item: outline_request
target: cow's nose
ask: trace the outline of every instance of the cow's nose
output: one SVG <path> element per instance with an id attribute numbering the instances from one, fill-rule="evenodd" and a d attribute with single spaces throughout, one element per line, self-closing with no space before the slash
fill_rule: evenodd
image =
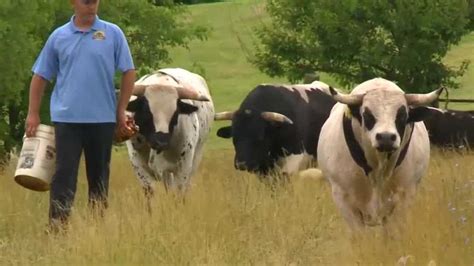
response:
<path id="1" fill-rule="evenodd" d="M 387 132 L 383 132 L 381 133 L 377 133 L 376 136 L 377 145 L 377 150 L 381 151 L 382 152 L 390 152 L 395 150 L 396 149 L 395 145 L 394 145 L 397 138 L 397 135 L 393 133 Z"/>
<path id="2" fill-rule="evenodd" d="M 169 145 L 170 135 L 171 134 L 167 133 L 158 132 L 153 135 L 152 140 L 150 144 L 151 148 L 157 151 L 161 151 L 167 149 Z"/>

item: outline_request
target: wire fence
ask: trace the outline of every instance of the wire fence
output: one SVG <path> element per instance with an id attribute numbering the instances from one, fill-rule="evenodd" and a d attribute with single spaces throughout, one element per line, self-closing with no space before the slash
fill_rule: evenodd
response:
<path id="1" fill-rule="evenodd" d="M 443 98 L 439 98 L 438 101 L 444 103 L 444 109 L 448 109 L 448 105 L 451 103 L 456 103 L 465 105 L 472 106 L 474 107 L 474 99 L 457 99 Z M 470 108 L 473 110 L 474 110 L 474 108 Z"/>

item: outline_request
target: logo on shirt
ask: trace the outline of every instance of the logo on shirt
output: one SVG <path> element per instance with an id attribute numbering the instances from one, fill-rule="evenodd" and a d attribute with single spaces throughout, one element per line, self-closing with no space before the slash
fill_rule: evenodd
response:
<path id="1" fill-rule="evenodd" d="M 92 38 L 95 40 L 104 40 L 106 38 L 105 33 L 106 32 L 102 31 L 98 30 L 100 31 L 95 31 Z"/>

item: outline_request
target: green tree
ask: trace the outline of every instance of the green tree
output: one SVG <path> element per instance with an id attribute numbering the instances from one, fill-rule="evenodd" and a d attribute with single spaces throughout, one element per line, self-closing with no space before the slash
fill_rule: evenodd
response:
<path id="1" fill-rule="evenodd" d="M 462 36 L 471 30 L 474 1 L 470 0 L 392 0 L 388 1 L 372 0 L 267 0 L 267 11 L 271 19 L 268 25 L 264 24 L 256 30 L 260 42 L 252 62 L 262 71 L 272 76 L 285 76 L 292 81 L 301 80 L 305 73 L 318 72 L 329 73 L 345 86 L 349 86 L 377 76 L 396 81 L 402 88 L 412 92 L 426 92 L 444 85 L 457 87 L 454 78 L 463 74 L 469 63 L 465 61 L 456 68 L 450 68 L 441 61 L 450 48 L 459 42 Z"/>
<path id="2" fill-rule="evenodd" d="M 171 3 L 177 3 L 189 5 L 193 4 L 212 3 L 218 2 L 222 2 L 225 0 L 148 0 L 151 2 L 155 4 L 156 5 L 167 5 Z"/>
<path id="3" fill-rule="evenodd" d="M 52 16 L 56 6 L 55 4 L 48 4 L 43 1 L 0 1 L 0 45 L 0 57 L 2 60 L 0 66 L 0 110 L 0 163 L 8 157 L 8 153 L 15 147 L 23 135 L 24 129 L 23 123 L 26 112 L 26 108 L 19 108 L 27 97 L 25 89 L 31 77 L 30 70 L 35 56 L 43 41 L 40 34 L 46 32 L 53 22 Z"/>
<path id="4" fill-rule="evenodd" d="M 29 83 L 31 79 L 31 68 L 42 47 L 50 34 L 55 28 L 67 22 L 73 13 L 69 5 L 69 1 L 59 0 L 39 1 L 35 0 L 24 0 L 18 1 L 0 0 L 0 55 L 1 60 L 0 69 L 0 132 L 0 163 L 8 159 L 8 154 L 19 144 L 24 133 L 24 122 L 26 115 L 28 103 Z M 171 47 L 180 46 L 187 47 L 188 42 L 194 39 L 205 40 L 208 29 L 197 25 L 190 25 L 186 17 L 188 13 L 185 6 L 177 6 L 172 3 L 166 6 L 156 6 L 148 0 L 114 0 L 101 2 L 100 17 L 118 24 L 124 31 L 130 45 L 135 64 L 140 75 L 158 68 L 171 60 L 167 51 Z M 52 89 L 48 89 L 42 103 L 42 122 L 49 122 L 49 97 Z"/>
<path id="5" fill-rule="evenodd" d="M 139 68 L 139 76 L 159 68 L 162 64 L 171 62 L 168 51 L 170 47 L 175 47 L 179 46 L 188 48 L 188 43 L 193 39 L 206 40 L 208 29 L 203 26 L 190 24 L 187 18 L 189 14 L 187 10 L 186 6 L 169 3 L 165 6 L 157 6 L 147 0 L 115 0 L 101 2 L 100 16 L 117 24 L 124 30 L 130 45 L 135 65 Z"/>

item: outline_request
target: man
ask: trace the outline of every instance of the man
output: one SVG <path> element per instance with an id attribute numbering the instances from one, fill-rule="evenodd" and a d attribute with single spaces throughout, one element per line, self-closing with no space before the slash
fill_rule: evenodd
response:
<path id="1" fill-rule="evenodd" d="M 47 82 L 57 79 L 51 98 L 51 119 L 54 124 L 56 137 L 57 168 L 51 182 L 49 220 L 53 230 L 59 229 L 67 222 L 74 199 L 76 188 L 78 168 L 82 150 L 84 151 L 89 192 L 89 206 L 101 213 L 107 206 L 107 200 L 109 177 L 109 168 L 113 135 L 115 128 L 125 134 L 127 130 L 125 110 L 132 92 L 135 75 L 134 65 L 126 39 L 122 31 L 118 26 L 100 19 L 97 15 L 100 0 L 69 0 L 75 12 L 70 21 L 57 29 L 51 34 L 32 69 L 33 75 L 30 86 L 29 107 L 26 123 L 26 133 L 28 137 L 34 136 L 40 121 L 39 111 L 44 90 Z M 116 70 L 122 73 L 120 96 L 117 105 L 113 81 Z"/>

